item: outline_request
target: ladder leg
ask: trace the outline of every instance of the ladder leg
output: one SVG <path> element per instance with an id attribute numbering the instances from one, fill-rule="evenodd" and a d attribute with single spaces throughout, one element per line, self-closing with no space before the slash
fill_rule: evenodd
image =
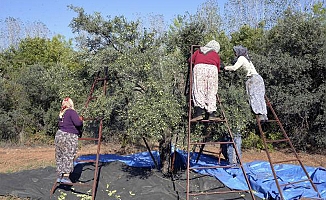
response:
<path id="1" fill-rule="evenodd" d="M 265 95 L 266 104 L 269 109 L 271 112 L 275 120 L 268 120 L 268 122 L 276 122 L 280 129 L 282 133 L 284 139 L 276 140 L 267 140 L 266 136 L 264 132 L 260 121 L 258 117 L 256 115 L 256 119 L 261 138 L 263 142 L 266 154 L 272 171 L 277 188 L 281 199 L 285 199 L 284 198 L 283 192 L 281 186 L 278 181 L 276 172 L 274 168 L 274 164 L 286 162 L 291 161 L 297 161 L 304 172 L 308 180 L 300 181 L 299 182 L 309 181 L 313 189 L 314 189 L 320 199 L 321 196 L 313 182 L 304 166 L 299 157 L 295 149 L 282 124 L 276 114 L 268 98 Z M 286 142 L 288 146 L 290 146 L 291 150 L 295 157 L 295 159 L 282 161 L 274 162 L 269 152 L 268 145 L 267 143 L 278 143 L 281 142 Z M 296 184 L 294 183 L 287 183 L 286 185 L 292 184 Z"/>
<path id="2" fill-rule="evenodd" d="M 222 115 L 225 120 L 225 123 L 227 127 L 229 134 L 230 137 L 232 142 L 233 147 L 235 151 L 237 160 L 240 166 L 241 170 L 243 174 L 249 190 L 249 192 L 253 200 L 255 200 L 255 197 L 248 178 L 244 169 L 241 158 L 239 154 L 238 150 L 234 141 L 234 139 L 230 126 L 229 127 L 228 122 L 223 108 L 222 103 L 218 95 L 217 96 L 217 100 L 219 104 L 220 110 L 221 108 Z"/>
<path id="3" fill-rule="evenodd" d="M 206 144 L 202 144 L 200 147 L 200 149 L 196 159 L 196 163 L 198 163 L 200 156 L 202 153 L 204 149 L 205 145 Z"/>
<path id="4" fill-rule="evenodd" d="M 101 119 L 100 122 L 99 130 L 98 141 L 97 149 L 96 160 L 95 166 L 94 179 L 92 190 L 92 200 L 94 200 L 96 195 L 97 186 L 98 182 L 99 165 L 100 150 L 102 134 L 103 119 Z"/>
<path id="5" fill-rule="evenodd" d="M 214 194 L 223 194 L 235 192 L 237 193 L 242 191 L 239 191 L 205 192 L 196 193 L 190 192 L 190 170 L 197 168 L 195 167 L 190 167 L 190 161 L 191 154 L 190 152 L 192 144 L 195 148 L 197 145 L 201 145 L 200 151 L 196 160 L 197 162 L 204 149 L 205 145 L 210 144 L 232 144 L 235 151 L 236 156 L 243 174 L 247 183 L 248 189 L 241 192 L 249 192 L 253 200 L 255 200 L 255 197 L 247 176 L 242 164 L 239 154 L 234 141 L 232 133 L 227 121 L 221 102 L 217 94 L 217 99 L 224 119 L 212 120 L 213 121 L 207 120 L 202 120 L 199 122 L 195 121 L 191 121 L 192 109 L 191 111 L 192 106 L 191 101 L 192 103 L 192 69 L 193 65 L 192 60 L 189 67 L 188 75 L 188 79 L 187 84 L 189 81 L 188 94 L 188 129 L 187 160 L 187 165 L 186 174 L 187 172 L 186 199 L 189 200 L 189 196 L 205 195 Z M 191 128 L 192 123 L 196 124 L 197 123 L 204 123 L 207 131 L 208 124 L 212 125 L 218 123 L 226 125 L 232 142 L 208 142 L 204 139 L 203 142 L 193 142 L 191 138 L 191 132 L 192 126 Z M 207 168 L 213 169 L 216 168 L 229 168 L 234 166 L 224 166 L 219 165 L 215 166 L 208 166 Z M 195 48 L 199 48 L 199 45 L 191 45 L 191 58 Z M 221 150 L 216 154 L 219 154 L 218 165 L 220 162 L 220 158 Z M 207 139 L 207 135 L 205 133 L 205 139 Z M 206 167 L 200 167 L 201 169 Z"/>
<path id="6" fill-rule="evenodd" d="M 58 186 L 57 180 L 55 180 L 51 190 L 50 193 L 50 197 L 53 195 Z"/>
<path id="7" fill-rule="evenodd" d="M 224 191 L 200 192 L 196 193 L 192 191 L 191 193 L 190 190 L 190 170 L 192 169 L 196 169 L 196 167 L 191 167 L 190 164 L 191 157 L 190 150 L 190 146 L 193 145 L 200 145 L 200 149 L 197 157 L 196 162 L 198 162 L 199 158 L 207 144 L 225 144 L 223 143 L 231 144 L 234 149 L 238 163 L 234 164 L 241 169 L 242 173 L 243 174 L 248 187 L 248 190 L 238 191 L 236 192 L 249 192 L 251 196 L 252 199 L 255 200 L 255 197 L 248 178 L 243 166 L 241 159 L 241 157 L 235 143 L 233 135 L 229 126 L 223 109 L 222 104 L 218 96 L 217 97 L 222 115 L 224 119 L 223 121 L 219 121 L 215 122 L 206 120 L 207 121 L 204 120 L 200 123 L 205 123 L 205 128 L 203 136 L 205 138 L 200 142 L 192 142 L 191 135 L 191 126 L 190 128 L 191 123 L 190 119 L 189 117 L 188 139 L 188 143 L 187 150 L 188 148 L 187 167 L 187 200 L 188 200 L 190 196 L 220 194 L 232 193 L 236 191 Z M 221 123 L 221 122 L 226 126 L 228 130 L 228 134 L 230 138 L 230 142 L 209 142 L 208 143 L 207 138 L 211 135 L 206 133 L 208 127 L 217 123 Z M 234 167 L 233 165 L 221 166 L 223 165 L 218 165 L 216 166 L 207 166 L 207 168 L 214 169 L 214 167 L 219 168 L 227 168 Z M 219 155 L 218 164 L 220 163 L 220 157 Z M 202 166 L 199 168 L 202 169 L 206 167 Z M 221 154 L 220 150 L 217 154 Z M 198 123 L 196 122 L 191 122 L 193 123 Z"/>
<path id="8" fill-rule="evenodd" d="M 102 135 L 103 122 L 103 118 L 101 117 L 97 117 L 99 118 L 91 119 L 85 119 L 83 120 L 99 121 L 99 123 L 98 138 L 80 138 L 77 140 L 88 140 L 97 141 L 97 146 L 96 159 L 94 160 L 90 160 L 87 162 L 95 162 L 95 166 L 93 183 L 92 188 L 92 200 L 95 200 L 96 193 L 97 189 L 98 181 L 99 167 L 100 151 Z M 99 78 L 100 70 L 98 73 L 91 87 L 91 89 L 88 97 L 85 104 L 85 108 L 87 108 L 91 100 L 95 99 L 95 97 L 93 97 L 93 93 L 97 84 L 102 81 L 104 83 L 101 85 L 103 89 L 103 93 L 106 94 L 106 88 L 108 77 L 108 69 L 106 66 L 104 69 L 105 77 L 103 78 Z M 52 195 L 60 184 L 56 182 L 58 180 L 55 180 L 55 182 L 50 192 L 50 195 Z M 73 183 L 68 185 L 79 185 L 84 186 L 89 184 L 87 184 Z"/>
<path id="9" fill-rule="evenodd" d="M 280 186 L 278 182 L 277 176 L 275 171 L 271 160 L 271 156 L 268 150 L 268 148 L 265 135 L 262 129 L 261 123 L 260 122 L 258 116 L 256 116 L 256 118 L 258 126 L 260 133 L 264 146 L 266 154 L 268 158 L 269 162 L 274 178 L 276 185 L 278 189 L 280 195 L 283 200 L 283 194 L 281 190 Z"/>

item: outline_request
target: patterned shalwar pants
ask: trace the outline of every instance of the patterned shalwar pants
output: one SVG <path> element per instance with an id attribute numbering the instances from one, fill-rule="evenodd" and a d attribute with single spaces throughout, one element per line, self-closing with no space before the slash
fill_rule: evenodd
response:
<path id="1" fill-rule="evenodd" d="M 55 154 L 57 170 L 58 176 L 59 176 L 64 173 L 70 174 L 74 169 L 73 162 L 74 159 L 77 154 L 78 140 L 78 135 L 76 134 L 69 133 L 58 130 L 55 136 Z"/>
<path id="2" fill-rule="evenodd" d="M 216 97 L 218 89 L 218 70 L 216 66 L 215 65 L 203 64 L 198 64 L 194 66 L 193 71 L 193 83 L 192 88 L 193 102 L 195 107 L 199 107 L 206 110 L 206 111 L 210 113 L 211 112 L 216 111 Z"/>
<path id="3" fill-rule="evenodd" d="M 265 87 L 263 79 L 260 75 L 252 75 L 246 82 L 246 87 L 247 93 L 249 97 L 249 102 L 251 106 L 252 111 L 256 114 L 267 114 L 267 111 L 266 104 L 264 96 L 265 96 Z"/>

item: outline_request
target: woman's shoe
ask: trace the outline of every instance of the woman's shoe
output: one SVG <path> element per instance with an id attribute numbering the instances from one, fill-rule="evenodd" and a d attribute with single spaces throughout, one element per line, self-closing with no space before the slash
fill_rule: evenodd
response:
<path id="1" fill-rule="evenodd" d="M 215 112 L 213 112 L 209 113 L 209 115 L 208 120 L 213 121 L 220 121 L 221 119 L 220 118 L 216 116 Z"/>
<path id="2" fill-rule="evenodd" d="M 203 118 L 204 111 L 203 109 L 199 107 L 195 107 L 194 110 L 194 115 L 192 119 L 190 120 L 193 122 L 202 120 L 204 117 Z"/>
<path id="3" fill-rule="evenodd" d="M 268 118 L 266 114 L 263 114 L 264 121 L 267 122 L 268 120 Z"/>
<path id="4" fill-rule="evenodd" d="M 60 183 L 62 178 L 63 174 L 58 174 L 57 177 L 57 183 Z"/>
<path id="5" fill-rule="evenodd" d="M 192 122 L 203 120 L 203 116 L 201 115 L 199 116 L 197 116 L 191 119 Z"/>
<path id="6" fill-rule="evenodd" d="M 70 177 L 63 176 L 60 181 L 60 183 L 65 184 L 72 184 L 72 181 L 68 178 Z"/>
<path id="7" fill-rule="evenodd" d="M 263 123 L 263 122 L 267 122 L 268 120 L 267 115 L 265 114 L 261 115 L 260 113 L 258 116 L 258 120 Z"/>

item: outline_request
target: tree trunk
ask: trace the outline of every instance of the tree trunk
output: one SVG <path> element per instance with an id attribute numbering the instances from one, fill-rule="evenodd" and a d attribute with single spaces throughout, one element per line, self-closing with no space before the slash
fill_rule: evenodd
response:
<path id="1" fill-rule="evenodd" d="M 169 173 L 169 167 L 170 159 L 171 149 L 170 142 L 171 138 L 165 138 L 159 141 L 159 147 L 160 159 L 161 163 L 160 164 L 161 170 L 164 175 L 168 175 Z"/>

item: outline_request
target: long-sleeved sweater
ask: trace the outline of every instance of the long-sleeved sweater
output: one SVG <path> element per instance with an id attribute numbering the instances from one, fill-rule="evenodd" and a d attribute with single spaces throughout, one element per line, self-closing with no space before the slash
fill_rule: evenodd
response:
<path id="1" fill-rule="evenodd" d="M 59 125 L 59 130 L 70 133 L 79 134 L 82 126 L 83 126 L 83 122 L 79 117 L 76 111 L 72 109 L 67 109 L 69 110 L 66 110 L 62 118 L 59 118 L 58 127 Z"/>
<path id="2" fill-rule="evenodd" d="M 244 56 L 240 56 L 237 60 L 237 62 L 232 66 L 225 66 L 225 70 L 234 71 L 240 68 L 241 67 L 243 67 L 247 72 L 247 76 L 249 77 L 255 74 L 258 74 L 252 62 L 249 62 Z"/>
<path id="3" fill-rule="evenodd" d="M 215 65 L 218 69 L 219 72 L 220 70 L 220 56 L 214 51 L 209 52 L 206 54 L 201 53 L 198 49 L 197 51 L 195 51 L 191 58 L 189 58 L 189 62 L 191 61 L 190 59 L 192 59 L 192 63 L 193 61 L 194 65 L 199 64 L 206 64 Z"/>

